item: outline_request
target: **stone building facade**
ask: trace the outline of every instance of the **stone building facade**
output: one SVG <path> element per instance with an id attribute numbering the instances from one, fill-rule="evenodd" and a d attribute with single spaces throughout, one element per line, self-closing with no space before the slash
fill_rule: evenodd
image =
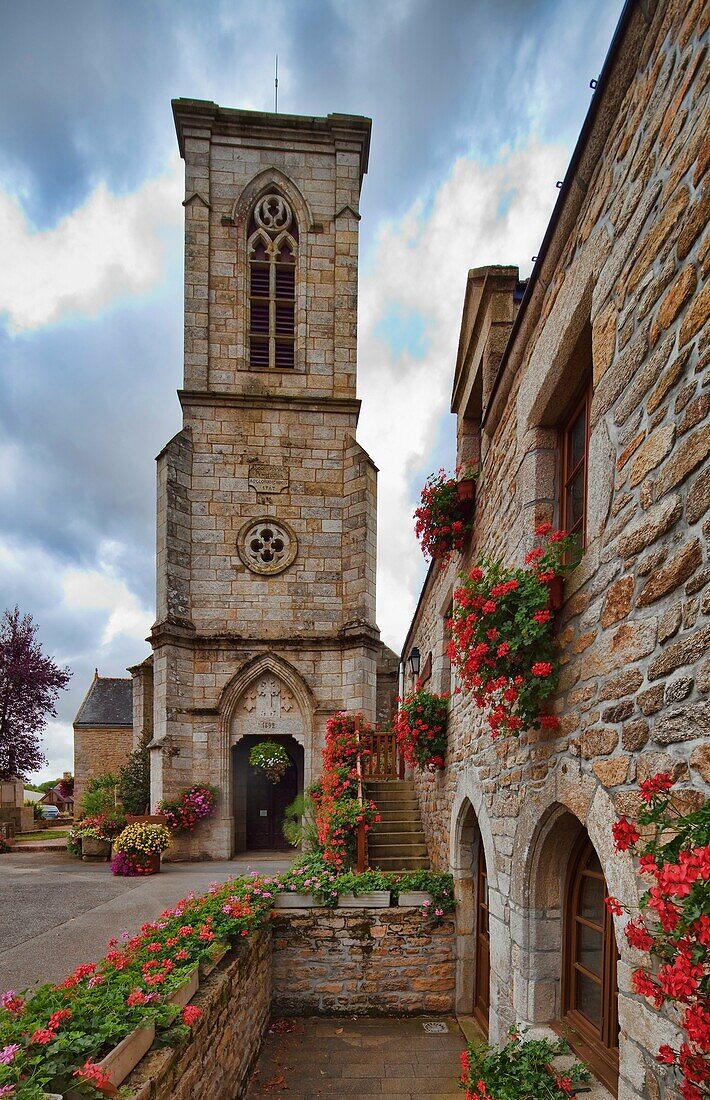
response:
<path id="1" fill-rule="evenodd" d="M 209 102 L 178 100 L 173 105 L 180 151 L 185 163 L 185 365 L 182 391 L 183 428 L 158 457 L 157 602 L 151 667 L 133 669 L 137 736 L 152 712 L 152 801 L 199 781 L 219 787 L 219 812 L 184 844 L 181 854 L 227 857 L 246 848 L 281 847 L 283 808 L 318 775 L 327 717 L 340 709 L 359 709 L 374 720 L 379 702 L 388 711 L 396 679 L 397 658 L 382 646 L 375 621 L 376 467 L 357 442 L 356 341 L 359 194 L 368 159 L 370 120 L 344 115 L 310 118 L 223 109 Z M 280 742 L 291 758 L 288 773 L 276 789 L 247 763 L 251 745 L 266 738 Z"/>
<path id="2" fill-rule="evenodd" d="M 74 743 L 74 804 L 78 809 L 88 779 L 106 773 L 118 775 L 126 763 L 133 746 L 133 695 L 131 678 L 100 677 L 97 671 L 73 723 Z"/>
<path id="3" fill-rule="evenodd" d="M 654 1098 L 665 1094 L 655 1052 L 673 1031 L 630 987 L 631 969 L 642 960 L 622 936 L 623 921 L 602 916 L 587 923 L 587 979 L 580 961 L 574 891 L 590 890 L 590 912 L 598 913 L 602 889 L 633 905 L 640 894 L 630 858 L 614 850 L 610 827 L 618 815 L 638 808 L 638 782 L 660 770 L 673 773 L 688 808 L 703 804 L 710 779 L 709 503 L 710 235 L 708 4 L 671 1 L 627 4 L 530 280 L 521 287 L 515 268 L 478 268 L 468 278 L 452 401 L 457 424 L 459 462 L 481 462 L 471 544 L 445 568 L 431 567 L 403 651 L 419 648 L 432 691 L 457 687 L 446 653 L 446 623 L 457 578 L 482 553 L 520 564 L 539 523 L 565 524 L 565 486 L 573 475 L 564 449 L 579 448 L 586 546 L 582 561 L 569 577 L 557 630 L 563 671 L 554 704 L 562 729 L 495 742 L 466 692 L 452 698 L 447 766 L 441 774 L 416 777 L 424 826 L 435 867 L 455 871 L 458 897 L 458 1010 L 476 1013 L 495 1042 L 516 1019 L 536 1026 L 567 1021 L 580 1051 L 621 1098 Z"/>

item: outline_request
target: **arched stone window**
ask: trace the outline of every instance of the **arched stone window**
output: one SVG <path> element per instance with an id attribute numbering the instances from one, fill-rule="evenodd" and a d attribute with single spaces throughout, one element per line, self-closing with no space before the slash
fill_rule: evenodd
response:
<path id="1" fill-rule="evenodd" d="M 614 934 L 613 922 L 604 901 L 608 891 L 601 863 L 586 831 L 575 847 L 570 859 L 564 921 L 563 1009 L 565 1022 L 571 1029 L 570 1043 L 607 1086 L 615 1092 L 618 1075 L 619 1041 L 617 974 L 618 951 Z"/>
<path id="2" fill-rule="evenodd" d="M 295 216 L 288 201 L 275 189 L 256 200 L 247 223 L 248 288 L 249 304 L 249 362 L 252 369 L 290 370 L 295 367 L 296 299 L 296 266 L 298 243 L 298 228 Z"/>

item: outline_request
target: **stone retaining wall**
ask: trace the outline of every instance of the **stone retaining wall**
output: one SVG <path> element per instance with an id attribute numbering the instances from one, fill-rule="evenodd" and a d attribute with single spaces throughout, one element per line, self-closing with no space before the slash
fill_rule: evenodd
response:
<path id="1" fill-rule="evenodd" d="M 203 1015 L 193 1027 L 188 1041 L 182 1047 L 153 1050 L 143 1059 L 124 1083 L 132 1089 L 133 1100 L 205 1100 L 238 1100 L 245 1092 L 250 1070 L 258 1054 L 270 1013 L 271 995 L 271 932 L 267 930 L 255 934 L 227 956 L 208 978 L 201 979 L 199 990 L 191 1003 L 202 1009 Z"/>
<path id="2" fill-rule="evenodd" d="M 401 907 L 388 909 L 317 909 L 275 914 L 272 974 L 273 988 L 272 1012 L 279 1015 L 330 1014 L 390 1014 L 446 1013 L 454 1011 L 455 967 L 454 918 L 444 920 L 438 927 L 424 925 L 419 909 Z"/>
<path id="3" fill-rule="evenodd" d="M 201 979 L 199 990 L 191 1002 L 203 1011 L 184 1046 L 151 1050 L 126 1080 L 134 1100 L 238 1100 L 243 1096 L 271 1013 L 278 1015 L 342 1014 L 405 1015 L 425 1013 L 450 1013 L 454 1010 L 455 942 L 453 917 L 432 928 L 424 924 L 418 908 L 369 909 L 317 909 L 275 913 L 272 928 L 256 933 L 233 950 L 207 978 Z"/>

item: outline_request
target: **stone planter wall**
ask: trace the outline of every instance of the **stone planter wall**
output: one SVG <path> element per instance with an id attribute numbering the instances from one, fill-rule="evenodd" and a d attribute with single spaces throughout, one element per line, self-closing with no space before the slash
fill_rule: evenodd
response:
<path id="1" fill-rule="evenodd" d="M 402 908 L 335 910 L 321 908 L 291 913 L 280 911 L 274 915 L 273 974 L 273 1012 L 277 1015 L 336 1014 L 407 1014 L 452 1012 L 454 1004 L 455 968 L 454 918 L 447 919 L 435 928 L 423 924 L 420 911 Z"/>
<path id="2" fill-rule="evenodd" d="M 202 1009 L 203 1015 L 193 1027 L 189 1038 L 182 1047 L 157 1049 L 149 1053 L 126 1080 L 136 1100 L 203 1100 L 208 1094 L 211 1100 L 238 1100 L 245 1091 L 249 1072 L 259 1052 L 262 1036 L 269 1018 L 271 998 L 271 932 L 267 930 L 254 935 L 225 957 L 217 968 L 200 983 L 199 990 L 191 1003 Z"/>

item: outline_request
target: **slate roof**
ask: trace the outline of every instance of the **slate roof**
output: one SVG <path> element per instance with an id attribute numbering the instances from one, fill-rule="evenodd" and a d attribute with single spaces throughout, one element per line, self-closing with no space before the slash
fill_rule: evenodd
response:
<path id="1" fill-rule="evenodd" d="M 131 728 L 133 723 L 132 708 L 132 678 L 115 678 L 94 676 L 95 677 L 74 721 L 74 727 L 98 727 Z"/>

